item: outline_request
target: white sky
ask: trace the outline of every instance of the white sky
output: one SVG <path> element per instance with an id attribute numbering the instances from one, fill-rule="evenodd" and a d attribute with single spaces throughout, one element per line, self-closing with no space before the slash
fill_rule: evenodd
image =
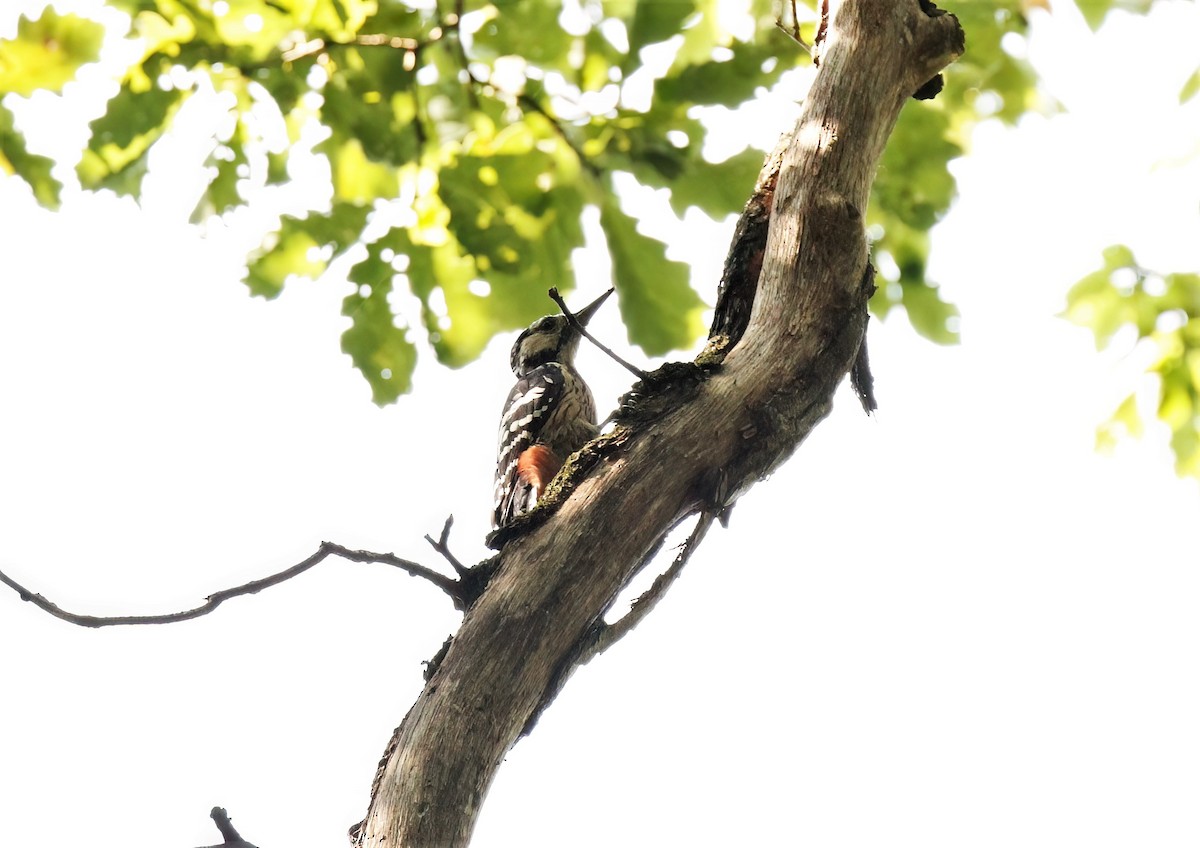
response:
<path id="1" fill-rule="evenodd" d="M 1033 55 L 1068 114 L 978 130 L 974 156 L 956 167 L 963 199 L 935 235 L 932 272 L 962 311 L 963 345 L 941 349 L 915 338 L 899 319 L 870 328 L 881 414 L 868 421 L 848 392 L 789 465 L 739 503 L 729 529 L 712 533 L 664 605 L 624 643 L 577 674 L 531 736 L 511 752 L 484 808 L 476 847 L 659 845 L 1190 846 L 1200 842 L 1200 615 L 1197 484 L 1174 479 L 1161 429 L 1105 458 L 1092 453 L 1093 427 L 1130 388 L 1139 357 L 1094 352 L 1089 334 L 1057 319 L 1067 285 L 1097 265 L 1102 246 L 1126 240 L 1148 266 L 1199 268 L 1200 167 L 1164 168 L 1200 141 L 1200 108 L 1175 109 L 1177 91 L 1196 63 L 1200 14 L 1190 2 L 1160 6 L 1148 20 L 1118 15 L 1092 40 L 1067 4 L 1035 17 Z M 466 561 L 483 555 L 497 415 L 509 382 L 503 338 L 476 365 L 453 373 L 422 363 L 416 394 L 382 411 L 339 350 L 341 282 L 293 283 L 276 303 L 251 300 L 236 279 L 236 233 L 201 238 L 172 214 L 166 190 L 142 212 L 128 201 L 72 195 L 58 215 L 41 210 L 10 181 L 0 183 L 0 398 L 0 568 L 69 609 L 98 614 L 165 612 L 304 559 L 322 539 L 436 561 L 421 539 L 455 513 L 454 549 Z M 217 842 L 207 809 L 224 804 L 245 837 L 264 848 L 344 845 L 344 829 L 362 816 L 381 748 L 421 688 L 421 668 L 458 620 L 437 590 L 385 568 L 330 562 L 300 579 L 191 623 L 162 628 L 81 631 L 0 593 L 0 845 L 189 847 Z M 730 229 L 689 217 L 686 228 L 659 221 L 709 300 Z M 625 388 L 624 373 L 587 351 L 581 364 L 604 406 Z M 606 339 L 623 338 L 611 312 L 598 323 Z M 581 301 L 606 285 L 600 272 L 583 282 Z M 440 439 L 453 443 L 453 460 L 427 447 Z"/>

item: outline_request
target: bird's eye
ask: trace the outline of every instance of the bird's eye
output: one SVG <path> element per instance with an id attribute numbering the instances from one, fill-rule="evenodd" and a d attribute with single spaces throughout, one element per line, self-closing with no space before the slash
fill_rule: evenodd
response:
<path id="1" fill-rule="evenodd" d="M 554 322 L 553 316 L 544 316 L 535 322 L 532 329 L 539 332 L 543 332 L 549 330 L 553 326 Z"/>

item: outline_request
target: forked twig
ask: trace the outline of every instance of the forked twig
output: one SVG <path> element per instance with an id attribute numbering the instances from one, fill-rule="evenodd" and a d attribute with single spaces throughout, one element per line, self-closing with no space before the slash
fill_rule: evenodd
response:
<path id="1" fill-rule="evenodd" d="M 426 534 L 424 538 L 450 565 L 461 578 L 469 573 L 470 569 L 462 564 L 453 554 L 448 547 L 448 536 L 454 520 L 453 515 L 449 515 L 444 524 L 439 538 L 436 542 L 430 535 Z"/>

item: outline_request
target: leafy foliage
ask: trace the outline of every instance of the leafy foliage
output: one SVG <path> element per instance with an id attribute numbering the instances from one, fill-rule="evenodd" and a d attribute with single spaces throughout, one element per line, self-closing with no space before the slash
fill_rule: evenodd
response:
<path id="1" fill-rule="evenodd" d="M 1181 104 L 1187 103 L 1200 93 L 1200 67 L 1198 67 L 1189 77 L 1180 91 L 1179 96 L 1179 100 Z"/>
<path id="2" fill-rule="evenodd" d="M 61 15 L 52 8 L 46 8 L 37 19 L 20 17 L 16 39 L 0 41 L 0 94 L 10 92 L 27 96 L 38 90 L 60 92 L 65 84 L 71 80 L 82 65 L 97 61 L 103 37 L 103 28 L 93 21 L 71 14 Z"/>
<path id="3" fill-rule="evenodd" d="M 1117 9 L 1138 13 L 1146 13 L 1154 0 L 1075 0 L 1089 26 L 1094 30 L 1102 24 L 1110 11 Z"/>
<path id="4" fill-rule="evenodd" d="M 1069 292 L 1066 318 L 1093 331 L 1098 350 L 1119 343 L 1118 338 L 1132 334 L 1135 344 L 1147 346 L 1154 352 L 1148 372 L 1158 377 L 1156 414 L 1171 430 L 1171 442 L 1178 474 L 1200 477 L 1200 273 L 1157 273 L 1139 266 L 1130 248 L 1116 245 L 1104 251 L 1104 266 L 1076 283 Z M 1104 449 L 1111 448 L 1120 436 L 1141 436 L 1144 427 L 1136 393 L 1130 393 L 1097 431 L 1097 447 Z"/>
<path id="5" fill-rule="evenodd" d="M 246 284 L 254 295 L 274 297 L 296 276 L 319 276 L 341 255 L 355 288 L 342 305 L 351 322 L 342 343 L 384 404 L 408 389 L 419 342 L 426 338 L 440 362 L 456 367 L 474 358 L 493 335 L 524 325 L 548 309 L 544 291 L 552 284 L 567 292 L 575 285 L 572 254 L 584 244 L 583 209 L 598 207 L 629 339 L 653 355 L 688 346 L 702 333 L 702 305 L 684 264 L 667 259 L 665 246 L 643 232 L 615 195 L 617 173 L 665 191 L 676 215 L 693 207 L 716 219 L 739 211 L 753 184 L 763 153 L 750 149 L 717 163 L 702 155 L 708 132 L 694 107 L 734 107 L 767 91 L 790 69 L 808 64 L 807 53 L 777 27 L 775 3 L 745 0 L 751 26 L 729 31 L 717 0 L 595 0 L 572 6 L 548 0 L 408 4 L 391 0 L 108 0 L 129 16 L 128 32 L 142 46 L 92 133 L 76 169 L 82 187 L 138 196 L 153 151 L 194 97 L 221 97 L 229 119 L 212 130 L 206 187 L 192 218 L 224 215 L 247 203 L 265 186 L 286 183 L 313 154 L 326 163 L 332 187 L 327 206 L 290 211 L 247 262 Z M 950 72 L 946 92 L 936 102 L 908 107 L 879 174 L 878 191 L 869 213 L 878 248 L 897 270 L 872 303 L 881 316 L 899 305 L 920 333 L 941 343 L 955 340 L 954 310 L 925 277 L 929 229 L 948 209 L 956 191 L 946 163 L 961 154 L 969 127 L 983 115 L 1012 121 L 1033 103 L 1033 74 L 1001 46 L 1005 32 L 1023 33 L 1022 0 L 961 3 L 971 50 Z M 16 96 L 60 87 L 82 63 L 95 60 L 101 35 L 93 22 L 47 11 L 37 24 L 24 22 L 15 39 L 0 43 L 0 78 Z M 7 112 L 0 111 L 0 165 L 28 181 L 44 204 L 59 196 L 47 160 L 27 152 Z M 36 77 L 4 75 L 11 55 L 44 69 Z M 816 14 L 810 10 L 799 30 L 811 40 Z"/>
<path id="6" fill-rule="evenodd" d="M 39 202 L 44 205 L 53 208 L 58 206 L 62 187 L 60 182 L 51 175 L 53 161 L 46 157 L 31 153 L 27 149 L 23 138 L 15 131 L 12 112 L 0 103 L 0 169 L 9 174 L 18 174 L 29 184 Z"/>

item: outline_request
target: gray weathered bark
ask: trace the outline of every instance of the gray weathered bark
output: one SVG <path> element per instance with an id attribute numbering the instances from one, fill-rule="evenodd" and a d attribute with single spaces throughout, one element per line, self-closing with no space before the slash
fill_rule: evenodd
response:
<path id="1" fill-rule="evenodd" d="M 550 517 L 507 543 L 488 588 L 468 612 L 457 635 L 394 737 L 380 767 L 366 820 L 354 832 L 357 845 L 417 848 L 467 845 L 487 790 L 502 759 L 578 655 L 580 643 L 669 528 L 696 509 L 729 502 L 783 462 L 830 409 L 832 395 L 853 362 L 865 332 L 868 289 L 863 213 L 878 160 L 904 101 L 962 52 L 962 34 L 953 16 L 925 12 L 915 0 L 846 0 L 833 8 L 821 50 L 819 70 L 780 170 L 763 266 L 746 333 L 717 370 L 690 388 L 687 399 L 614 439 Z"/>

